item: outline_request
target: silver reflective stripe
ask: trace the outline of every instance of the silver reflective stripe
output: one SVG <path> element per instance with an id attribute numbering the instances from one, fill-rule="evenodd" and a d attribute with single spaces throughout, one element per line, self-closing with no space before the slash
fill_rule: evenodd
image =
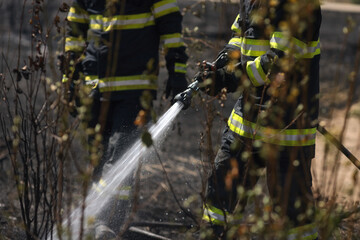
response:
<path id="1" fill-rule="evenodd" d="M 161 6 L 155 8 L 154 11 L 155 15 L 163 11 L 166 11 L 167 9 L 176 8 L 179 6 L 175 3 L 177 2 L 171 2 L 166 4 L 165 4 Z"/>
<path id="2" fill-rule="evenodd" d="M 231 27 L 231 30 L 236 32 L 239 33 L 241 32 L 241 30 L 238 22 L 239 16 L 240 18 L 239 14 L 238 14 L 233 23 Z"/>
<path id="3" fill-rule="evenodd" d="M 274 37 L 274 36 L 270 39 L 270 43 L 275 43 L 281 45 L 279 46 L 284 46 L 289 49 L 291 48 L 291 44 L 290 41 L 287 40 L 283 38 L 278 37 Z M 296 44 L 292 44 L 295 48 L 298 53 L 306 53 L 304 49 L 297 45 Z"/>
<path id="4" fill-rule="evenodd" d="M 254 129 L 252 127 L 248 126 L 245 125 L 237 121 L 233 118 L 233 114 L 232 114 L 229 119 L 232 125 L 233 125 L 238 129 L 247 133 L 251 135 L 252 135 L 256 134 L 254 133 Z"/>
<path id="5" fill-rule="evenodd" d="M 65 51 L 81 51 L 86 47 L 85 42 L 86 41 L 70 41 L 67 39 L 65 43 Z"/>
<path id="6" fill-rule="evenodd" d="M 186 64 L 180 63 L 175 63 L 175 72 L 186 73 L 187 69 Z"/>
<path id="7" fill-rule="evenodd" d="M 89 21 L 89 16 L 85 14 L 78 14 L 74 12 L 72 12 L 76 10 L 72 9 L 72 11 L 70 11 L 69 11 L 67 16 L 67 20 L 74 22 L 78 22 L 85 23 Z"/>
<path id="8" fill-rule="evenodd" d="M 114 19 L 109 21 L 105 21 L 104 23 L 104 27 L 107 28 L 112 25 L 119 26 L 135 25 L 140 24 L 145 24 L 149 22 L 154 20 L 154 17 L 152 16 L 150 16 L 145 18 L 127 19 Z"/>
<path id="9" fill-rule="evenodd" d="M 248 136 L 255 135 L 260 136 L 264 138 L 272 140 L 291 141 L 307 141 L 313 139 L 315 139 L 316 135 L 316 133 L 303 134 L 296 134 L 290 135 L 285 129 L 283 133 L 282 134 L 281 130 L 276 130 L 280 132 L 275 134 L 267 133 L 272 131 L 271 129 L 268 131 L 262 127 L 259 126 L 258 129 L 254 129 L 250 126 L 245 125 L 240 122 L 235 120 L 232 114 L 229 119 L 231 124 L 241 131 L 245 132 Z"/>
<path id="10" fill-rule="evenodd" d="M 101 16 L 97 15 L 93 15 L 95 16 L 90 16 L 90 28 L 98 30 L 102 30 L 103 20 L 102 22 Z"/>
<path id="11" fill-rule="evenodd" d="M 73 47 L 71 46 L 80 47 L 85 47 L 85 41 L 79 41 L 81 40 L 77 41 L 76 40 L 74 41 L 67 41 L 65 42 L 65 46 L 66 46 Z"/>
<path id="12" fill-rule="evenodd" d="M 319 48 L 320 50 L 320 41 L 318 41 L 316 46 L 311 46 L 307 47 L 308 51 L 308 53 L 315 53 Z"/>
<path id="13" fill-rule="evenodd" d="M 271 40 L 270 38 L 270 43 L 276 44 L 280 50 L 285 50 L 293 48 L 295 49 L 298 55 L 294 55 L 297 57 L 301 57 L 308 54 L 312 55 L 311 54 L 315 55 L 320 48 L 320 41 L 317 41 L 317 42 L 316 46 L 310 46 L 303 42 L 292 37 L 293 41 L 280 36 L 276 37 L 277 36 L 272 36 Z M 303 45 L 302 47 L 295 43 L 297 42 L 301 45 Z"/>
<path id="14" fill-rule="evenodd" d="M 93 80 L 87 80 L 85 81 L 85 85 L 97 86 L 96 85 L 98 84 L 99 80 L 100 79 L 95 79 Z"/>
<path id="15" fill-rule="evenodd" d="M 183 42 L 182 38 L 168 38 L 170 39 L 165 39 L 164 42 L 165 45 L 175 43 Z"/>
<path id="16" fill-rule="evenodd" d="M 153 83 L 149 80 L 144 80 L 138 79 L 140 80 L 126 80 L 118 81 L 104 82 L 100 82 L 99 84 L 99 88 L 112 87 L 123 86 L 127 86 L 144 85 L 149 85 Z"/>
<path id="17" fill-rule="evenodd" d="M 257 67 L 256 63 L 257 65 L 256 61 L 252 61 L 254 62 L 250 62 L 248 66 L 250 67 L 251 71 L 252 72 L 254 77 L 259 85 L 265 85 L 265 83 L 260 74 L 258 71 Z"/>
<path id="18" fill-rule="evenodd" d="M 247 44 L 245 39 L 245 42 L 242 43 L 242 47 L 246 52 L 249 51 L 256 51 L 265 52 L 269 50 L 270 48 L 270 46 L 268 45 L 261 45 Z"/>
<path id="19" fill-rule="evenodd" d="M 118 193 L 120 196 L 130 196 L 130 190 L 119 190 Z"/>
<path id="20" fill-rule="evenodd" d="M 211 219 L 215 219 L 219 221 L 225 222 L 225 217 L 222 215 L 212 212 L 210 209 L 206 208 L 204 210 L 204 215 L 206 215 L 210 216 Z"/>

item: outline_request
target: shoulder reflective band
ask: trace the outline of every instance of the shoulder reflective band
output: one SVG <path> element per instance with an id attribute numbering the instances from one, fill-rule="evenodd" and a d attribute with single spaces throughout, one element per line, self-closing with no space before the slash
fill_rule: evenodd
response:
<path id="1" fill-rule="evenodd" d="M 302 129 L 288 129 L 282 130 L 259 126 L 258 124 L 248 121 L 244 119 L 240 116 L 233 110 L 229 118 L 228 123 L 230 130 L 236 133 L 241 136 L 254 139 L 273 144 L 285 146 L 309 146 L 315 144 L 316 128 Z"/>
<path id="2" fill-rule="evenodd" d="M 109 18 L 103 18 L 103 30 L 106 31 L 110 31 L 114 29 L 116 30 L 121 29 L 138 29 L 153 25 L 155 25 L 154 18 L 154 16 L 150 12 L 148 13 L 137 14 L 131 15 L 119 15 Z"/>
<path id="3" fill-rule="evenodd" d="M 187 67 L 186 64 L 182 63 L 175 63 L 175 73 L 185 73 L 187 72 L 186 67 Z"/>
<path id="4" fill-rule="evenodd" d="M 207 204 L 203 206 L 204 211 L 203 214 L 203 220 L 210 223 L 217 225 L 224 225 L 225 223 L 224 211 L 213 206 Z"/>
<path id="5" fill-rule="evenodd" d="M 307 225 L 306 225 L 294 228 L 289 231 L 286 239 L 289 240 L 314 240 L 318 238 L 318 231 L 315 225 L 313 224 L 309 224 Z"/>
<path id="6" fill-rule="evenodd" d="M 82 36 L 80 37 L 67 37 L 65 40 L 65 52 L 68 51 L 81 52 L 85 49 L 85 45 L 86 43 L 83 37 Z"/>
<path id="7" fill-rule="evenodd" d="M 312 58 L 316 55 L 319 55 L 321 51 L 320 50 L 320 40 L 314 41 L 312 41 L 308 43 L 306 43 L 296 38 L 292 37 L 286 36 L 281 32 L 274 32 L 271 37 L 270 42 L 270 46 L 273 48 L 281 50 L 285 52 L 288 52 L 293 51 L 296 58 Z"/>
<path id="8" fill-rule="evenodd" d="M 78 6 L 72 6 L 69 11 L 67 16 L 67 20 L 71 22 L 84 23 L 89 23 L 89 17 L 86 11 Z"/>
<path id="9" fill-rule="evenodd" d="M 238 22 L 239 16 L 240 18 L 239 14 L 238 14 L 231 27 L 231 30 L 235 32 L 240 34 L 241 33 L 241 29 Z"/>
<path id="10" fill-rule="evenodd" d="M 161 0 L 153 5 L 153 11 L 155 18 L 157 18 L 161 17 L 170 13 L 177 12 L 179 11 L 179 8 L 177 4 L 176 0 Z"/>
<path id="11" fill-rule="evenodd" d="M 110 77 L 101 79 L 99 79 L 99 86 L 100 92 L 109 91 L 135 90 L 142 89 L 150 89 L 155 90 L 157 89 L 156 80 L 157 82 L 157 77 L 153 75 L 152 76 L 146 75 L 137 75 L 133 76 Z"/>
<path id="12" fill-rule="evenodd" d="M 161 35 L 160 39 L 164 41 L 164 47 L 167 48 L 174 48 L 178 47 L 185 46 L 185 45 L 182 38 L 180 33 L 175 33 L 173 34 L 169 34 Z"/>
<path id="13" fill-rule="evenodd" d="M 260 60 L 261 60 L 261 57 L 259 56 L 253 61 L 248 61 L 246 67 L 246 71 L 249 78 L 253 85 L 256 87 L 264 85 L 270 82 L 262 68 Z"/>
<path id="14" fill-rule="evenodd" d="M 250 39 L 241 37 L 235 37 L 231 39 L 230 40 L 228 44 L 231 45 L 236 46 L 236 47 L 241 49 L 241 54 L 244 55 L 248 56 L 257 57 L 262 55 L 266 53 L 270 48 L 270 42 L 267 40 Z"/>

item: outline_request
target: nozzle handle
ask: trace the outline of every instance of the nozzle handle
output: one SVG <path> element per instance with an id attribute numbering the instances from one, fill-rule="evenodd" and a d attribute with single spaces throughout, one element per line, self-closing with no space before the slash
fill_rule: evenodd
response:
<path id="1" fill-rule="evenodd" d="M 187 109 L 190 106 L 192 97 L 199 91 L 199 83 L 198 81 L 194 81 L 188 86 L 186 90 L 178 94 L 174 97 L 174 102 L 175 102 L 179 101 L 183 103 L 183 110 Z"/>

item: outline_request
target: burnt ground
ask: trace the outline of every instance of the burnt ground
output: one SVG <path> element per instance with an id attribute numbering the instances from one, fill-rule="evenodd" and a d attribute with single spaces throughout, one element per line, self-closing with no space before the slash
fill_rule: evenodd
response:
<path id="1" fill-rule="evenodd" d="M 198 238 L 196 226 L 201 217 L 201 196 L 204 186 L 204 180 L 209 169 L 203 137 L 206 117 L 201 103 L 195 100 L 196 104 L 187 110 L 180 113 L 162 146 L 158 149 L 160 153 L 161 164 L 156 156 L 142 165 L 138 195 L 138 204 L 131 223 L 139 225 L 150 222 L 164 223 L 159 227 L 138 227 L 166 237 L 172 239 L 194 239 Z M 358 24 L 349 36 L 348 40 L 344 43 L 343 27 L 347 25 L 347 18 L 351 17 L 356 23 L 360 23 L 360 17 L 358 13 L 349 12 L 343 13 L 336 11 L 324 11 L 321 36 L 322 44 L 321 79 L 321 119 L 332 133 L 337 134 L 341 131 L 344 119 L 344 111 L 348 93 L 348 72 L 354 68 L 355 52 L 359 31 Z M 317 143 L 317 154 L 313 164 L 314 182 L 314 192 L 323 199 L 331 200 L 334 195 L 330 193 L 334 182 L 337 186 L 336 190 L 337 202 L 349 208 L 358 206 L 360 197 L 358 171 L 343 155 L 335 168 L 340 173 L 335 182 L 335 173 L 332 167 L 336 162 L 332 157 L 337 153 L 332 146 L 329 154 L 325 155 L 325 139 L 318 134 Z M 20 224 L 21 216 L 14 183 L 12 176 L 10 160 L 7 156 L 3 140 L 0 145 L 0 239 L 25 239 L 24 231 Z M 218 51 L 225 42 L 220 40 L 228 36 L 226 27 L 222 28 L 221 22 L 226 26 L 231 22 L 236 11 L 232 8 L 222 8 L 218 6 L 209 8 L 209 12 L 199 12 L 205 18 L 210 20 L 206 22 L 199 18 L 185 15 L 184 23 L 191 31 L 195 25 L 205 32 L 198 32 L 199 36 L 208 36 L 203 39 L 212 43 L 211 47 L 204 45 L 205 49 L 192 51 L 190 60 L 195 67 L 195 62 L 205 59 L 213 59 Z M 360 104 L 356 94 L 345 134 L 344 143 L 355 156 L 360 156 L 360 124 L 359 120 Z M 228 117 L 234 100 L 231 95 L 223 108 L 215 101 L 214 107 L 222 116 L 215 119 L 212 133 L 213 149 L 217 149 L 224 124 L 223 117 Z M 351 219 L 342 223 L 339 229 L 340 235 L 334 235 L 333 239 L 342 239 L 349 235 L 348 239 L 359 239 L 360 233 L 360 227 L 352 223 Z M 159 116 L 168 106 L 159 100 L 155 102 Z M 133 236 L 127 239 L 145 239 L 144 235 Z M 161 71 L 161 78 L 165 80 L 165 72 Z M 196 70 L 192 69 L 189 74 L 189 79 Z M 225 14 L 229 18 L 219 18 Z M 344 45 L 344 54 L 340 52 Z"/>

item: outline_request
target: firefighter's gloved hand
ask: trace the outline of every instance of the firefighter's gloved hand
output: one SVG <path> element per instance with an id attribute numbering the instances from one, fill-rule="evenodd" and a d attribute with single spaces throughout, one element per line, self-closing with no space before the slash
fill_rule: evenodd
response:
<path id="1" fill-rule="evenodd" d="M 188 84 L 184 73 L 171 73 L 173 74 L 169 74 L 169 78 L 166 85 L 165 93 L 165 97 L 168 98 L 171 96 L 171 102 L 173 102 L 174 98 L 178 93 L 182 92 L 186 89 Z"/>
<path id="2" fill-rule="evenodd" d="M 194 78 L 196 80 L 200 82 L 200 90 L 206 93 L 211 96 L 214 96 L 218 94 L 223 88 L 227 88 L 229 92 L 232 92 L 236 90 L 237 86 L 237 80 L 234 74 L 232 73 L 227 72 L 226 67 L 222 68 L 220 68 L 215 70 L 213 69 L 208 69 L 202 72 L 197 73 Z"/>
<path id="3" fill-rule="evenodd" d="M 206 71 L 200 72 L 195 75 L 194 79 L 200 82 L 200 90 L 211 96 L 214 96 L 221 91 L 221 90 L 224 86 L 225 76 L 224 71 L 223 69 L 219 69 L 215 70 L 207 69 Z"/>

